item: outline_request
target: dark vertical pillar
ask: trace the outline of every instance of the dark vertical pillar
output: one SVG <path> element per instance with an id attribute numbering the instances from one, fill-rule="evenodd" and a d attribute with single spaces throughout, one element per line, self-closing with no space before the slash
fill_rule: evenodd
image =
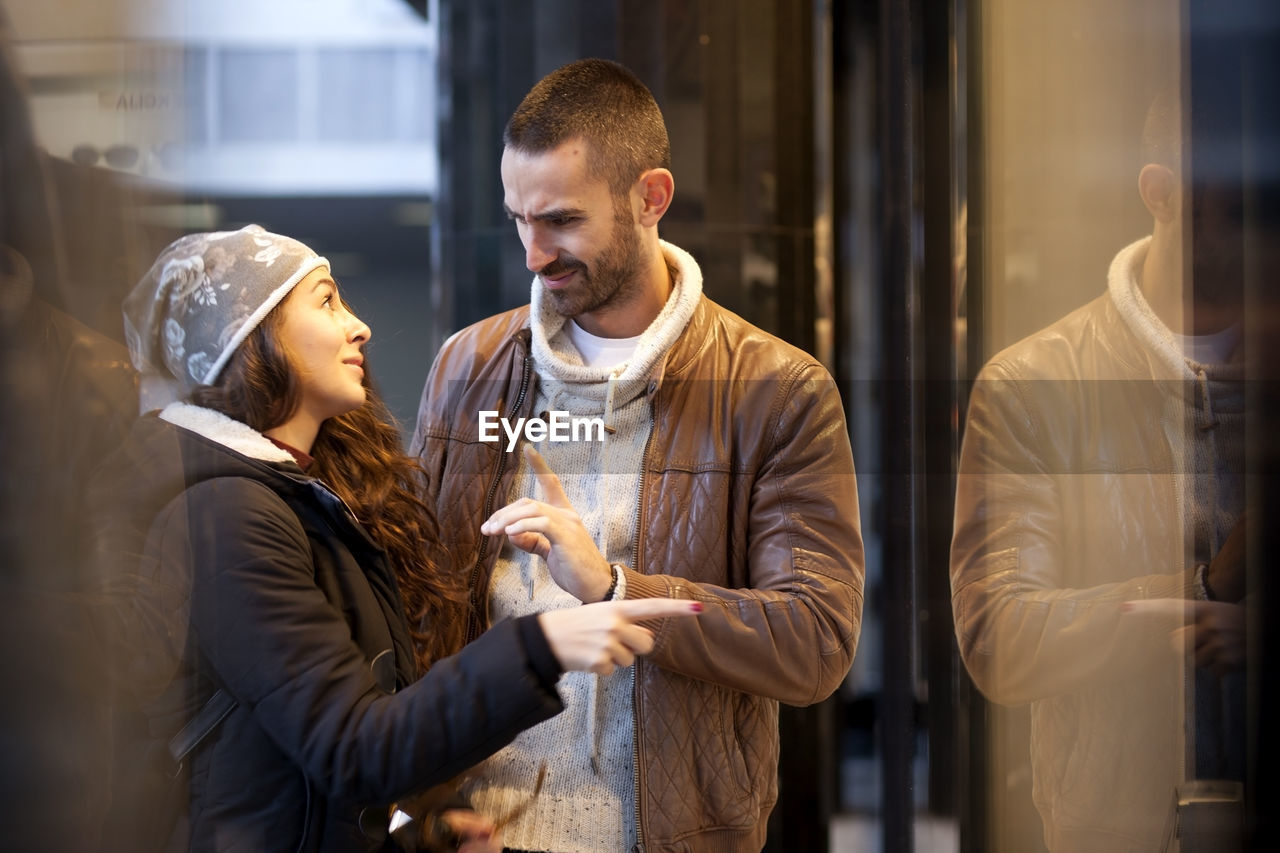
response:
<path id="1" fill-rule="evenodd" d="M 813 351 L 815 324 L 814 285 L 815 143 L 813 132 L 815 117 L 813 94 L 814 23 L 810 3 L 784 3 L 775 7 L 775 66 L 774 79 L 777 95 L 773 134 L 776 147 L 776 214 L 781 231 L 778 247 L 779 293 L 787 294 L 779 303 L 779 335 L 808 351 Z"/>
<path id="2" fill-rule="evenodd" d="M 616 59 L 618 38 L 615 4 L 576 0 L 539 0 L 532 2 L 505 0 L 441 0 L 438 13 L 439 53 L 439 136 L 440 182 L 435 225 L 435 283 L 439 289 L 439 302 L 452 330 L 527 301 L 531 274 L 526 270 L 519 240 L 503 212 L 499 170 L 502 128 L 521 99 L 541 76 L 565 63 L 588 55 Z"/>
<path id="3" fill-rule="evenodd" d="M 447 315 L 449 332 L 501 307 L 501 265 L 498 251 L 501 203 L 497 167 L 500 155 L 501 105 L 498 93 L 501 84 L 500 69 L 485 63 L 496 54 L 499 41 L 498 2 L 481 0 L 469 4 L 445 2 L 439 3 L 439 139 L 440 179 L 433 233 L 436 243 L 434 284 L 439 288 L 441 312 Z"/>
<path id="4" fill-rule="evenodd" d="M 1189 191 L 1183 194 L 1183 229 L 1190 251 L 1183 256 L 1191 292 L 1185 302 L 1193 319 L 1203 304 L 1243 304 L 1245 246 L 1244 241 L 1245 144 L 1243 118 L 1243 50 L 1250 37 L 1242 27 L 1222 24 L 1222 6 L 1197 0 L 1187 3 L 1188 54 L 1185 60 L 1183 174 Z M 1245 759 L 1243 688 L 1236 679 L 1222 679 L 1199 668 L 1188 681 L 1188 715 L 1187 766 L 1190 779 L 1242 779 Z M 1242 811 L 1238 814 L 1229 813 L 1210 834 L 1224 849 L 1239 849 Z M 1207 559 L 1213 555 L 1212 542 L 1197 530 L 1196 557 Z M 1189 823 L 1196 810 L 1214 807 L 1198 804 L 1179 813 Z M 1200 845 L 1184 839 L 1183 849 L 1196 850 Z"/>
<path id="5" fill-rule="evenodd" d="M 1270 615 L 1280 609 L 1280 585 L 1273 567 L 1280 552 L 1280 536 L 1274 521 L 1280 514 L 1280 443 L 1275 425 L 1280 422 L 1280 245 L 1280 180 L 1276 168 L 1280 121 L 1274 94 L 1280 81 L 1280 8 L 1262 0 L 1242 0 L 1224 5 L 1191 0 L 1185 6 L 1188 52 L 1185 81 L 1190 105 L 1188 126 L 1191 192 L 1190 223 L 1193 286 L 1222 298 L 1237 288 L 1245 306 L 1246 399 L 1247 641 L 1244 742 L 1245 770 L 1244 842 L 1233 849 L 1270 850 L 1280 823 L 1274 805 L 1280 792 L 1275 761 L 1280 749 L 1274 722 L 1280 703 L 1276 675 L 1280 652 L 1280 636 Z M 1202 776 L 1214 765 L 1206 761 L 1206 732 L 1200 729 L 1195 746 Z M 1222 746 L 1230 750 L 1233 739 L 1221 738 Z"/>
<path id="6" fill-rule="evenodd" d="M 923 256 L 921 315 L 925 386 L 923 395 L 924 457 L 924 557 L 921 561 L 923 593 L 920 624 L 923 635 L 923 678 L 929 686 L 925 715 L 929 760 L 928 799 L 931 814 L 955 815 L 957 742 L 959 731 L 955 711 L 958 658 L 950 598 L 949 557 L 954 510 L 957 425 L 962 420 L 960 389 L 957 384 L 957 285 L 953 246 L 956 130 L 952 118 L 951 43 L 955 34 L 950 2 L 921 5 L 921 117 Z"/>
<path id="7" fill-rule="evenodd" d="M 1244 281 L 1251 314 L 1246 326 L 1246 343 L 1255 347 L 1253 362 L 1259 368 L 1250 381 L 1246 406 L 1249 413 L 1247 450 L 1255 485 L 1249 496 L 1250 525 L 1248 584 L 1254 605 L 1249 611 L 1247 632 L 1249 638 L 1247 735 L 1250 760 L 1246 773 L 1247 850 L 1268 850 L 1280 833 L 1280 814 L 1274 806 L 1280 799 L 1280 777 L 1275 759 L 1280 755 L 1280 678 L 1280 625 L 1269 614 L 1280 613 L 1280 578 L 1274 568 L 1280 561 L 1280 526 L 1273 521 L 1280 517 L 1280 437 L 1275 426 L 1280 423 L 1280 286 L 1280 175 L 1275 168 L 1280 130 L 1280 115 L 1274 95 L 1280 86 L 1280 9 L 1273 3 L 1255 2 L 1250 41 L 1244 51 L 1244 114 L 1250 144 L 1243 159 L 1247 178 Z"/>
<path id="8" fill-rule="evenodd" d="M 883 850 L 890 851 L 913 849 L 914 680 L 915 564 L 919 494 L 917 478 L 918 410 L 918 282 L 913 231 L 915 213 L 916 69 L 913 60 L 914 35 L 911 0 L 884 0 L 880 5 L 881 46 L 879 88 L 881 100 L 879 149 L 882 165 L 880 286 L 884 328 L 884 372 L 882 430 L 886 476 L 880 523 L 884 532 L 882 697 L 878 715 L 881 754 Z"/>
<path id="9" fill-rule="evenodd" d="M 979 0 L 958 0 L 956 9 L 963 10 L 963 25 L 956 33 L 964 61 L 959 64 L 959 86 L 964 95 L 965 132 L 964 187 L 963 201 L 966 218 L 965 276 L 967 284 L 962 299 L 965 328 L 963 379 L 970 380 L 984 363 L 984 304 L 985 256 L 983 244 L 985 238 L 986 204 L 984 159 L 978 154 L 984 150 L 984 74 L 980 64 L 983 3 Z M 963 718 L 958 754 L 957 778 L 960 782 L 957 806 L 960 818 L 960 848 L 963 853 L 980 853 L 993 849 L 994 838 L 989 825 L 989 792 L 996 790 L 991 779 L 989 714 L 986 700 L 968 677 L 960 678 L 957 707 Z M 967 407 L 967 395 L 961 399 L 961 412 Z"/>

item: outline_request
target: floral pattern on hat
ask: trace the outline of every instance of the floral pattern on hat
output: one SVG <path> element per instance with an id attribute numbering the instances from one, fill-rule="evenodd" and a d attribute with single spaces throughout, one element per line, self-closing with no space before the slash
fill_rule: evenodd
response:
<path id="1" fill-rule="evenodd" d="M 251 225 L 232 231 L 191 234 L 174 241 L 161 254 L 124 303 L 125 330 L 132 361 L 141 374 L 143 412 L 188 398 L 195 386 L 214 383 L 225 364 L 245 338 L 306 274 L 329 263 L 301 242 Z"/>

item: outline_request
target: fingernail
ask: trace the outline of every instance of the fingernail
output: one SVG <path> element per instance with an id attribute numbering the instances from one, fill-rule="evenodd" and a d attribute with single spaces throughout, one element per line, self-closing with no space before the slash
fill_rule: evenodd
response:
<path id="1" fill-rule="evenodd" d="M 690 608 L 692 612 L 699 613 L 703 611 L 703 606 L 701 602 L 694 601 L 690 603 Z"/>

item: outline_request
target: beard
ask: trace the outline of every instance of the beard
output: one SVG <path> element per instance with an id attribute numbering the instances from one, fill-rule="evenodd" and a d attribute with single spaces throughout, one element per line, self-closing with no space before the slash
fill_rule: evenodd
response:
<path id="1" fill-rule="evenodd" d="M 576 281 L 561 289 L 544 288 L 544 294 L 557 314 L 569 318 L 623 305 L 634 298 L 636 276 L 642 265 L 641 241 L 632 221 L 629 208 L 617 204 L 615 210 L 610 244 L 589 264 L 568 253 L 561 253 L 554 261 L 537 272 L 540 277 L 553 278 L 572 271 L 577 273 Z"/>

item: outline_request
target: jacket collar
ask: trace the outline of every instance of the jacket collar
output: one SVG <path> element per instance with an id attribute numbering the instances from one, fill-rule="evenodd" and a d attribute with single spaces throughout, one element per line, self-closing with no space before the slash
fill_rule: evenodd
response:
<path id="1" fill-rule="evenodd" d="M 250 458 L 268 462 L 280 462 L 291 463 L 295 461 L 292 455 L 275 445 L 263 435 L 245 424 L 214 410 L 177 401 L 165 407 L 158 415 L 162 420 L 195 433 Z"/>

